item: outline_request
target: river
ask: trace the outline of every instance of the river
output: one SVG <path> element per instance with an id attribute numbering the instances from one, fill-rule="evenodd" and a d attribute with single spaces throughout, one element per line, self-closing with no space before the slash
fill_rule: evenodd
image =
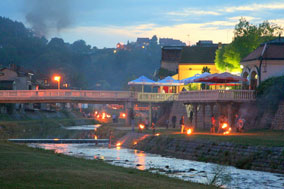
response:
<path id="1" fill-rule="evenodd" d="M 169 157 L 163 157 L 159 155 L 147 153 L 138 150 L 121 148 L 108 148 L 105 146 L 98 146 L 91 144 L 29 144 L 29 146 L 51 150 L 53 150 L 57 153 L 62 153 L 68 155 L 89 159 L 99 159 L 111 164 L 119 166 L 134 168 L 141 170 L 147 170 L 152 172 L 166 175 L 170 177 L 173 177 L 188 181 L 207 184 L 212 182 L 216 185 L 226 188 L 241 188 L 239 189 L 255 188 L 259 189 L 264 188 L 284 188 L 284 175 L 275 173 L 238 169 L 231 166 L 223 166 L 211 163 L 207 163 L 173 158 Z M 213 178 L 217 176 L 216 180 Z"/>

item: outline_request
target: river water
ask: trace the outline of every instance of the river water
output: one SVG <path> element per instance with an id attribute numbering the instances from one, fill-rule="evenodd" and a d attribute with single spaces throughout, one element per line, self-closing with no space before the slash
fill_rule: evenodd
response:
<path id="1" fill-rule="evenodd" d="M 141 170 L 147 170 L 152 172 L 166 175 L 170 177 L 173 177 L 188 181 L 207 184 L 212 182 L 217 175 L 217 179 L 213 183 L 218 186 L 221 186 L 225 188 L 242 188 L 240 189 L 255 188 L 259 189 L 266 188 L 284 188 L 284 175 L 280 174 L 258 171 L 244 170 L 229 166 L 223 166 L 211 163 L 207 163 L 159 156 L 161 155 L 152 154 L 137 150 L 120 148 L 108 148 L 105 146 L 98 146 L 91 144 L 29 144 L 29 146 L 51 150 L 53 150 L 57 153 L 62 153 L 68 155 L 90 159 L 100 159 L 108 163 L 119 166 L 134 168 Z"/>

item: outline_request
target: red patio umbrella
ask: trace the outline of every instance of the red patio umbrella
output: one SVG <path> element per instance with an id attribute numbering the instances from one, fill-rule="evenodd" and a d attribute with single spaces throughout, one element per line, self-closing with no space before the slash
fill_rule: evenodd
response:
<path id="1" fill-rule="evenodd" d="M 215 74 L 214 74 L 201 78 L 195 79 L 194 82 L 201 82 L 218 83 L 232 83 L 243 82 L 247 82 L 247 79 L 227 72 L 223 72 L 225 73 Z"/>

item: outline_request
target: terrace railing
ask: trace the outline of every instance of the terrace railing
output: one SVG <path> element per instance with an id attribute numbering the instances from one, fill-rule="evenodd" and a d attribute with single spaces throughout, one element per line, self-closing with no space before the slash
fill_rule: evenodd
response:
<path id="1" fill-rule="evenodd" d="M 138 97 L 137 100 L 143 102 L 161 102 L 174 101 L 178 99 L 178 94 L 172 93 L 138 93 Z"/>
<path id="2" fill-rule="evenodd" d="M 240 102 L 247 101 L 251 101 L 255 100 L 255 91 L 251 90 L 203 90 L 201 91 L 191 91 L 181 92 L 179 95 L 178 100 L 181 101 L 200 102 L 205 101 L 233 101 Z"/>

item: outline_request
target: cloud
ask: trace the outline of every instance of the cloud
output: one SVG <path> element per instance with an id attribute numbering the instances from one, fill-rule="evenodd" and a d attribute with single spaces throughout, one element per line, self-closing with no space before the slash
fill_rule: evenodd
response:
<path id="1" fill-rule="evenodd" d="M 270 3 L 266 4 L 251 4 L 242 6 L 238 6 L 226 7 L 223 9 L 218 10 L 220 11 L 228 12 L 245 11 L 259 11 L 264 9 L 269 10 L 279 10 L 284 9 L 284 3 Z"/>
<path id="2" fill-rule="evenodd" d="M 128 26 L 120 27 L 114 26 L 98 27 L 100 26 L 92 27 L 94 26 L 75 27 L 71 29 L 66 29 L 65 28 L 63 38 L 70 42 L 78 39 L 78 35 L 85 40 L 92 45 L 101 48 L 106 46 L 109 47 L 114 47 L 117 42 L 127 42 L 127 40 L 136 41 L 136 37 L 152 37 L 154 34 L 161 38 L 172 38 L 181 40 L 188 43 L 193 44 L 200 40 L 212 40 L 217 43 L 217 42 L 221 42 L 226 43 L 231 42 L 233 35 L 233 27 L 236 23 L 233 21 L 216 21 L 214 22 L 201 23 L 195 24 L 191 23 L 172 25 L 174 26 L 159 26 L 154 24 L 140 25 Z M 222 26 L 230 26 L 230 28 L 222 28 Z"/>
<path id="3" fill-rule="evenodd" d="M 211 11 L 198 10 L 196 9 L 187 8 L 185 9 L 181 10 L 183 11 L 178 11 L 168 12 L 167 15 L 174 16 L 180 16 L 185 17 L 195 15 L 201 16 L 204 15 L 214 15 L 216 16 L 221 14 L 219 12 Z"/>

